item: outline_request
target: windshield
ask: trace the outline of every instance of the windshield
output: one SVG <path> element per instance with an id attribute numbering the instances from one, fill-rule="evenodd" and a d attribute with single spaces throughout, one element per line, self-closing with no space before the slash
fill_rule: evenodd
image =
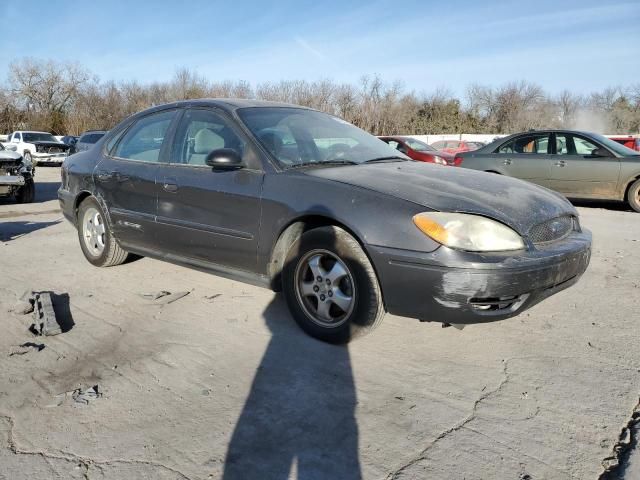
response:
<path id="1" fill-rule="evenodd" d="M 296 108 L 280 107 L 254 107 L 238 109 L 238 115 L 260 142 L 278 161 L 283 167 L 291 167 L 324 163 L 362 163 L 373 160 L 409 159 L 398 151 L 377 138 L 339 118 L 316 111 Z"/>
<path id="2" fill-rule="evenodd" d="M 640 156 L 640 152 L 635 151 L 608 138 L 602 135 L 598 134 L 590 134 L 592 138 L 596 140 L 617 154 L 623 156 Z"/>
<path id="3" fill-rule="evenodd" d="M 41 141 L 53 142 L 60 143 L 52 135 L 47 133 L 31 132 L 23 132 L 22 137 L 23 135 L 23 142 L 27 143 Z"/>
<path id="4" fill-rule="evenodd" d="M 433 152 L 431 151 L 436 151 L 434 148 L 427 144 L 423 142 L 413 139 L 408 138 L 404 140 L 407 145 L 412 149 L 419 152 L 426 151 Z"/>

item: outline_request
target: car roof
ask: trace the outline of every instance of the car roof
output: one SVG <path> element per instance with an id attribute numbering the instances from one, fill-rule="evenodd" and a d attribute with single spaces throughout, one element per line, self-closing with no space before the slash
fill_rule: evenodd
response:
<path id="1" fill-rule="evenodd" d="M 17 131 L 13 133 L 40 133 L 44 134 L 53 135 L 50 132 L 38 131 Z"/>
<path id="2" fill-rule="evenodd" d="M 83 136 L 86 134 L 105 133 L 109 132 L 106 130 L 86 130 L 79 136 Z"/>
<path id="3" fill-rule="evenodd" d="M 204 99 L 184 100 L 156 106 L 150 108 L 140 112 L 135 116 L 142 115 L 169 108 L 190 107 L 217 107 L 230 112 L 241 108 L 262 107 L 277 107 L 294 108 L 312 110 L 310 108 L 298 105 L 280 102 L 265 101 L 261 100 L 245 99 L 225 98 L 221 99 L 217 98 Z"/>

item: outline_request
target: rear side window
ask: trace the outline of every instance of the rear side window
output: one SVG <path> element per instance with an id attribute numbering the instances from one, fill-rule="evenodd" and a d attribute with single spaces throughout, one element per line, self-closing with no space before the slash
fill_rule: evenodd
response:
<path id="1" fill-rule="evenodd" d="M 440 141 L 432 144 L 431 145 L 434 149 L 438 149 L 439 150 L 443 148 L 444 148 L 445 143 L 444 141 Z"/>
<path id="2" fill-rule="evenodd" d="M 121 158 L 149 162 L 160 162 L 160 151 L 165 137 L 170 125 L 176 114 L 176 110 L 170 110 L 149 115 L 138 120 L 124 135 L 122 139 L 115 148 L 112 155 Z"/>
<path id="3" fill-rule="evenodd" d="M 512 139 L 499 147 L 496 153 L 503 154 L 547 154 L 549 145 L 549 134 L 529 134 Z"/>

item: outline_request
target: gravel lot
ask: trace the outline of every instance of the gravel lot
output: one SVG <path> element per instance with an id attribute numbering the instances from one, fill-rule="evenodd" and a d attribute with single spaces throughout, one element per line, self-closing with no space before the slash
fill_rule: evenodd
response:
<path id="1" fill-rule="evenodd" d="M 234 479 L 596 479 L 640 397 L 640 216 L 617 204 L 585 203 L 579 207 L 583 224 L 595 233 L 592 263 L 580 283 L 512 320 L 460 330 L 389 316 L 375 333 L 346 347 L 328 346 L 305 336 L 292 321 L 281 298 L 268 291 L 153 260 L 140 259 L 118 267 L 98 270 L 83 259 L 74 229 L 61 217 L 56 197 L 59 168 L 38 168 L 37 203 L 24 206 L 0 201 L 0 475 L 1 479 L 63 478 Z M 27 331 L 31 317 L 8 313 L 18 296 L 27 289 L 68 294 L 74 328 L 56 337 L 34 337 Z M 162 290 L 191 292 L 178 301 L 160 307 L 140 294 Z M 103 394 L 86 405 L 75 402 L 69 392 L 98 384 Z M 640 461 L 634 453 L 622 478 L 640 478 Z M 46 348 L 19 347 L 26 342 L 43 344 Z"/>

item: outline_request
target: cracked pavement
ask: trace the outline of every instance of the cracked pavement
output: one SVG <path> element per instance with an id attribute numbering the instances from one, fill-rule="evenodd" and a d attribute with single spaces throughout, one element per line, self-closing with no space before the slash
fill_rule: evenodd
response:
<path id="1" fill-rule="evenodd" d="M 150 259 L 142 259 L 109 269 L 97 269 L 83 259 L 75 232 L 56 209 L 57 168 L 39 168 L 37 203 L 22 206 L 0 201 L 0 359 L 0 479 L 213 479 L 306 479 L 597 479 L 640 395 L 640 315 L 637 307 L 640 296 L 640 217 L 615 204 L 585 204 L 579 208 L 583 225 L 594 232 L 593 262 L 580 283 L 511 320 L 457 330 L 391 316 L 370 336 L 343 347 L 322 344 L 304 335 L 293 323 L 282 300 L 269 291 Z M 9 356 L 20 345 L 33 339 L 27 330 L 30 317 L 7 312 L 26 289 L 68 293 L 75 327 L 64 335 L 37 338 L 46 348 Z M 62 393 L 99 384 L 104 395 L 85 405 L 57 401 Z M 169 305 L 151 305 L 139 294 L 163 290 L 192 292 Z"/>

